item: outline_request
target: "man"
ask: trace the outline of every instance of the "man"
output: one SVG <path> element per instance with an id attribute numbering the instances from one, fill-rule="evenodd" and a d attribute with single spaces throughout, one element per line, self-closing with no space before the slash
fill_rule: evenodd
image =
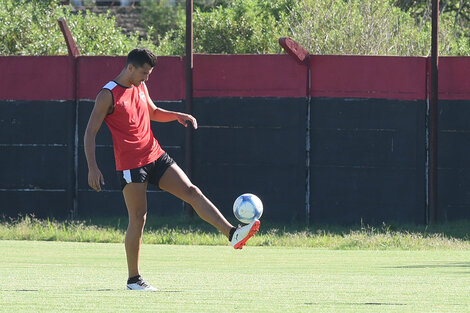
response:
<path id="1" fill-rule="evenodd" d="M 88 179 L 89 186 L 99 192 L 105 181 L 95 159 L 95 141 L 96 135 L 104 120 L 112 133 L 117 173 L 120 181 L 129 217 L 129 223 L 125 238 L 125 246 L 128 268 L 127 289 L 155 291 L 157 289 L 149 285 L 139 274 L 139 258 L 142 236 L 147 214 L 146 190 L 149 183 L 172 194 L 190 204 L 201 218 L 215 227 L 227 237 L 235 249 L 241 249 L 249 238 L 258 231 L 260 223 L 257 219 L 247 226 L 235 228 L 228 222 L 220 212 L 189 179 L 181 169 L 161 147 L 154 137 L 150 127 L 150 121 L 164 122 L 177 121 L 186 127 L 189 123 L 197 130 L 197 121 L 192 115 L 157 108 L 150 97 L 145 84 L 156 63 L 156 56 L 147 49 L 134 49 L 128 55 L 126 65 L 122 71 L 115 79 L 104 86 L 97 96 L 84 136 L 85 152 L 89 170 Z"/>

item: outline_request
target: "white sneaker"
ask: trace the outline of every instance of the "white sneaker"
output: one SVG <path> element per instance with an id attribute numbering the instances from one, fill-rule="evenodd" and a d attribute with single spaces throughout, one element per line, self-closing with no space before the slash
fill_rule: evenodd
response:
<path id="1" fill-rule="evenodd" d="M 132 290 L 149 291 L 157 291 L 157 288 L 154 287 L 147 283 L 145 280 L 141 279 L 135 283 L 127 284 L 127 290 Z"/>
<path id="2" fill-rule="evenodd" d="M 254 235 L 258 232 L 260 224 L 260 221 L 255 219 L 254 221 L 247 225 L 241 227 L 239 226 L 234 233 L 232 237 L 231 243 L 235 250 L 236 249 L 242 249 L 246 242 Z"/>

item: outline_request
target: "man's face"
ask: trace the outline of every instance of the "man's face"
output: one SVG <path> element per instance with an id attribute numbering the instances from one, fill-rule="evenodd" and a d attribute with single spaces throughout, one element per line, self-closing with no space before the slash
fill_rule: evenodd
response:
<path id="1" fill-rule="evenodd" d="M 149 64 L 145 64 L 141 67 L 136 67 L 130 63 L 129 68 L 129 69 L 131 73 L 131 83 L 137 87 L 143 82 L 148 80 L 149 76 L 151 73 L 153 69 Z"/>

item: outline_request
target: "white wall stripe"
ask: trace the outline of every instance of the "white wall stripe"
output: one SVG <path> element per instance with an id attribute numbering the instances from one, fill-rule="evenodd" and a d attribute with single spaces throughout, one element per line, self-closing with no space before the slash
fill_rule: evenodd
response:
<path id="1" fill-rule="evenodd" d="M 12 188 L 6 189 L 0 188 L 0 191 L 3 192 L 65 192 L 68 190 L 64 189 L 43 189 L 37 188 L 39 189 L 33 188 L 20 188 L 16 189 Z"/>
<path id="2" fill-rule="evenodd" d="M 67 144 L 0 144 L 0 147 L 67 147 Z"/>

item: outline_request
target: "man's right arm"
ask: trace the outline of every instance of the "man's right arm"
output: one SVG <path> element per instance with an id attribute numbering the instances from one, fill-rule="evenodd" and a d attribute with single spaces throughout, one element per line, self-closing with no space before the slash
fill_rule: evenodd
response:
<path id="1" fill-rule="evenodd" d="M 96 146 L 95 141 L 96 135 L 102 124 L 105 117 L 111 109 L 113 104 L 113 100 L 111 92 L 109 90 L 103 89 L 97 96 L 93 110 L 90 116 L 84 137 L 84 143 L 85 153 L 89 169 L 88 180 L 90 187 L 97 191 L 101 191 L 101 184 L 104 184 L 104 179 L 102 174 L 97 165 L 95 152 Z"/>

